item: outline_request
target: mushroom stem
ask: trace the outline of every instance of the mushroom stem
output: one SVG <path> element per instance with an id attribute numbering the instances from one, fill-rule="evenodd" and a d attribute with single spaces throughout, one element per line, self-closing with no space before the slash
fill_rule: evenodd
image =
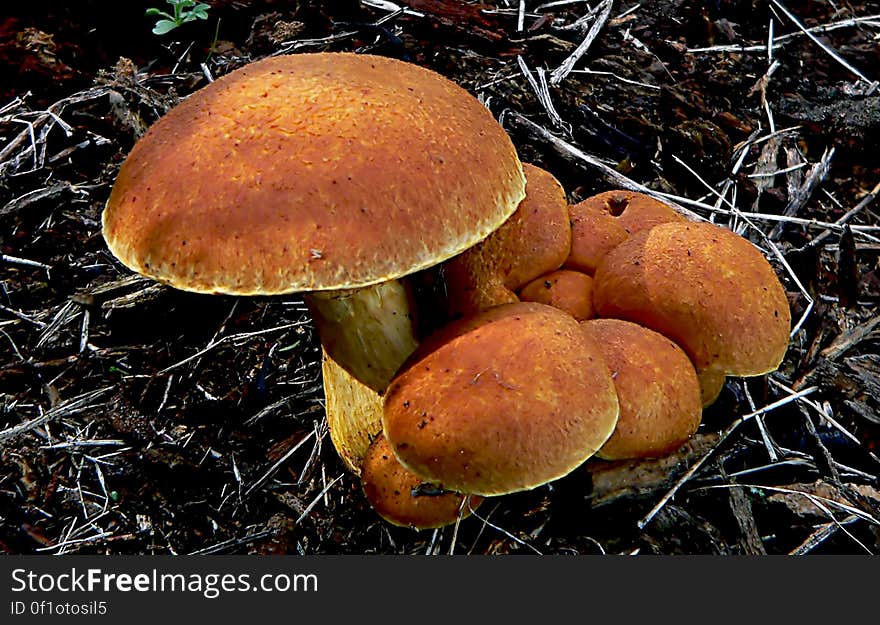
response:
<path id="1" fill-rule="evenodd" d="M 324 349 L 335 361 L 355 378 L 378 393 L 382 393 L 405 360 L 415 349 L 418 343 L 412 317 L 411 299 L 407 289 L 400 280 L 391 280 L 368 287 L 352 290 L 307 293 L 305 297 Z"/>
<path id="2" fill-rule="evenodd" d="M 325 409 L 329 434 L 334 447 L 349 470 L 359 476 L 363 462 L 372 441 L 382 430 L 383 405 L 381 395 L 356 379 L 327 354 L 326 350 L 322 350 L 322 365 L 323 383 L 326 403 Z"/>

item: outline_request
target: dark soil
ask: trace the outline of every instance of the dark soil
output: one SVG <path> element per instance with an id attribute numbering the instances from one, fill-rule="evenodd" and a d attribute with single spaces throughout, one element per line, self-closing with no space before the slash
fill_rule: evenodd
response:
<path id="1" fill-rule="evenodd" d="M 549 7 L 529 0 L 523 31 L 517 31 L 518 2 L 470 4 L 440 0 L 410 0 L 408 13 L 372 8 L 377 3 L 216 0 L 207 19 L 156 37 L 144 10 L 161 2 L 34 1 L 7 8 L 0 22 L 0 489 L 0 550 L 7 553 L 529 553 L 756 554 L 880 552 L 880 354 L 878 344 L 880 221 L 874 200 L 880 177 L 880 68 L 880 3 L 787 0 L 784 4 L 808 28 L 837 24 L 808 39 L 776 5 L 763 0 L 615 2 L 611 15 L 576 70 L 548 90 L 556 115 L 538 100 L 516 58 L 533 74 L 556 69 L 587 34 L 570 26 L 589 11 L 584 1 Z M 593 460 L 563 479 L 532 491 L 489 500 L 457 528 L 418 532 L 389 525 L 375 515 L 326 436 L 318 342 L 300 298 L 238 298 L 185 294 L 133 276 L 108 253 L 100 233 L 100 215 L 121 161 L 147 126 L 206 81 L 271 53 L 351 49 L 401 58 L 435 69 L 481 97 L 508 129 L 524 160 L 541 165 L 560 178 L 572 202 L 620 185 L 622 177 L 673 195 L 703 217 L 734 226 L 766 251 L 788 290 L 794 319 L 802 322 L 780 371 L 762 378 L 728 380 L 719 400 L 707 410 L 695 444 L 661 463 L 645 463 L 628 472 Z M 737 426 L 737 419 L 776 401 L 781 405 Z M 603 170 L 565 149 L 565 143 L 609 166 Z M 770 20 L 779 44 L 767 58 Z M 832 57 L 830 49 L 864 75 L 866 81 Z M 685 482 L 675 483 L 698 460 L 705 459 Z M 731 206 L 751 216 L 730 217 Z"/>

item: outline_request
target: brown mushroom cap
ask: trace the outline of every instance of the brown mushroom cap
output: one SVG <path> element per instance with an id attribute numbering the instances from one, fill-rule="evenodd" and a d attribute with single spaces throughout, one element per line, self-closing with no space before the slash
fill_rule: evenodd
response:
<path id="1" fill-rule="evenodd" d="M 159 120 L 135 146 L 121 168 L 103 215 L 104 235 L 112 253 L 133 270 L 183 290 L 247 295 L 358 288 L 396 278 L 438 263 L 481 241 L 511 215 L 524 196 L 524 175 L 512 142 L 488 110 L 464 89 L 432 71 L 394 59 L 352 53 L 316 53 L 272 57 L 246 65 L 193 94 Z"/>
<path id="2" fill-rule="evenodd" d="M 584 204 L 590 200 L 586 200 L 569 208 L 572 240 L 570 253 L 562 265 L 566 268 L 579 271 L 589 275 L 593 275 L 601 260 L 607 253 L 626 239 L 628 235 L 625 229 L 613 216 L 598 210 L 590 204 Z"/>
<path id="3" fill-rule="evenodd" d="M 592 277 L 577 271 L 563 269 L 554 271 L 537 278 L 523 287 L 519 293 L 520 300 L 526 302 L 534 302 L 546 304 L 567 312 L 577 320 L 582 321 L 592 318 L 594 314 L 592 302 Z"/>
<path id="4" fill-rule="evenodd" d="M 662 224 L 631 236 L 604 257 L 595 275 L 594 304 L 598 316 L 630 320 L 655 330 L 678 343 L 690 357 L 698 372 L 709 370 L 740 376 L 760 375 L 778 368 L 787 348 L 791 319 L 785 291 L 769 262 L 750 242 L 727 229 L 713 224 L 683 222 Z"/>
<path id="5" fill-rule="evenodd" d="M 659 457 L 674 451 L 696 432 L 701 420 L 702 408 L 699 382 L 693 365 L 682 349 L 665 336 L 631 322 L 615 319 L 594 319 L 583 322 L 581 326 L 600 348 L 605 361 L 612 373 L 620 407 L 619 419 L 613 434 L 597 453 L 598 457 L 611 460 L 634 458 Z"/>
<path id="6" fill-rule="evenodd" d="M 489 496 L 529 489 L 566 475 L 593 454 L 613 432 L 619 410 L 613 382 L 597 346 L 589 339 L 572 316 L 555 308 L 537 303 L 517 303 L 498 306 L 446 326 L 425 340 L 391 383 L 385 397 L 383 429 L 399 460 L 413 472 L 448 489 Z"/>
<path id="7" fill-rule="evenodd" d="M 460 518 L 465 518 L 482 503 L 483 497 L 472 494 L 467 502 L 468 495 L 441 490 L 404 468 L 395 457 L 391 447 L 383 435 L 379 435 L 372 443 L 368 449 L 362 465 L 361 482 L 364 493 L 371 505 L 382 518 L 395 525 L 421 529 L 437 528 L 454 523 Z"/>
<path id="8" fill-rule="evenodd" d="M 569 253 L 571 238 L 565 192 L 558 180 L 550 173 L 534 165 L 523 164 L 526 180 L 526 196 L 515 212 L 502 226 L 483 241 L 446 262 L 443 269 L 448 295 L 448 314 L 450 318 L 465 316 L 496 305 L 519 301 L 515 292 L 534 278 L 558 268 Z"/>
<path id="9" fill-rule="evenodd" d="M 571 253 L 564 263 L 565 267 L 593 275 L 602 257 L 630 235 L 663 223 L 686 220 L 669 206 L 645 194 L 622 190 L 612 190 L 595 195 L 569 207 L 572 234 Z"/>
<path id="10" fill-rule="evenodd" d="M 709 369 L 697 372 L 700 385 L 702 404 L 704 408 L 710 406 L 718 399 L 726 381 L 726 374 L 720 371 Z"/>
<path id="11" fill-rule="evenodd" d="M 596 210 L 615 217 L 618 222 L 625 230 L 630 235 L 663 223 L 686 221 L 685 217 L 663 202 L 643 193 L 625 190 L 610 190 L 596 195 L 583 201 L 580 205 L 588 205 Z"/>

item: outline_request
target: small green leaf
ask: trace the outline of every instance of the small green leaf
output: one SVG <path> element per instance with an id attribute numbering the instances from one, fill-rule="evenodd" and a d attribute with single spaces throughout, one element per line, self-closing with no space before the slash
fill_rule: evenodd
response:
<path id="1" fill-rule="evenodd" d="M 145 13 L 146 16 L 162 16 L 168 19 L 173 20 L 173 16 L 167 13 L 156 8 L 149 8 Z"/>
<path id="2" fill-rule="evenodd" d="M 156 8 L 150 8 L 146 10 L 145 15 L 150 16 L 160 16 L 164 18 L 156 22 L 152 32 L 157 35 L 165 34 L 185 23 L 191 22 L 197 19 L 207 20 L 210 5 L 196 0 L 166 0 L 174 9 L 174 14 L 172 15 Z"/>
<path id="3" fill-rule="evenodd" d="M 179 25 L 174 21 L 165 19 L 158 21 L 152 31 L 155 35 L 161 35 L 165 34 L 169 32 Z"/>

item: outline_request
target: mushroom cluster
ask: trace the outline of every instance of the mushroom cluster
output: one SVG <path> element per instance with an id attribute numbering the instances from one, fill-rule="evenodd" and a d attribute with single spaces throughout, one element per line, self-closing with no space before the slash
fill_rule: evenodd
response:
<path id="1" fill-rule="evenodd" d="M 416 528 L 440 527 L 465 517 L 486 497 L 530 489 L 562 477 L 592 457 L 631 458 L 668 454 L 691 436 L 728 375 L 759 375 L 777 368 L 787 347 L 790 316 L 784 291 L 769 263 L 750 242 L 719 226 L 689 221 L 667 206 L 641 194 L 613 190 L 570 206 L 560 181 L 540 167 L 521 163 L 511 140 L 487 109 L 464 89 L 424 68 L 388 58 L 342 53 L 318 53 L 273 57 L 237 69 L 192 95 L 152 126 L 123 163 L 103 214 L 103 234 L 110 250 L 127 268 L 187 291 L 241 295 L 303 293 L 322 342 L 327 419 L 333 444 L 348 467 L 360 475 L 367 500 L 388 522 Z M 440 287 L 427 298 L 415 287 L 426 274 Z M 428 317 L 437 321 L 424 332 L 419 322 Z"/>
<path id="2" fill-rule="evenodd" d="M 330 399 L 351 389 L 330 360 L 325 360 L 325 385 L 331 424 L 346 417 L 351 433 L 361 425 L 361 452 L 347 454 L 350 468 L 361 472 L 365 494 L 378 513 L 392 523 L 416 528 L 437 527 L 465 518 L 483 498 L 531 489 L 563 476 L 593 457 L 611 460 L 661 457 L 678 449 L 699 429 L 703 409 L 717 397 L 726 376 L 758 375 L 777 369 L 786 350 L 791 319 L 786 294 L 770 264 L 749 241 L 721 226 L 690 221 L 665 204 L 639 193 L 611 190 L 569 207 L 557 179 L 542 169 L 526 163 L 526 196 L 512 216 L 485 240 L 438 266 L 445 285 L 443 301 L 418 301 L 415 306 L 441 306 L 446 322 L 423 338 L 382 394 L 361 387 L 360 401 L 343 405 Z M 357 457 L 367 455 L 370 440 L 381 440 L 384 463 L 395 468 L 380 477 Z M 426 497 L 447 499 L 436 515 L 426 519 Z M 374 494 L 380 490 L 396 493 L 394 509 Z M 340 435 L 340 446 L 355 439 Z M 457 514 L 448 502 L 459 502 Z"/>
<path id="3" fill-rule="evenodd" d="M 447 323 L 423 339 L 382 395 L 372 398 L 372 427 L 409 478 L 431 486 L 431 492 L 477 497 L 495 496 L 533 488 L 565 475 L 592 457 L 613 460 L 663 457 L 679 448 L 699 429 L 703 411 L 718 395 L 726 376 L 758 376 L 779 367 L 788 343 L 791 319 L 785 290 L 768 261 L 749 241 L 722 226 L 692 221 L 647 195 L 623 191 L 608 191 L 566 208 L 563 233 L 557 220 L 559 196 L 545 191 L 558 183 L 549 173 L 526 164 L 526 197 L 508 221 L 482 242 L 440 265 L 446 280 Z M 420 527 L 381 508 L 366 488 L 367 496 L 382 516 L 394 523 Z M 435 527 L 464 517 L 447 515 L 423 527 Z M 414 489 L 405 502 L 418 507 L 421 494 Z"/>

